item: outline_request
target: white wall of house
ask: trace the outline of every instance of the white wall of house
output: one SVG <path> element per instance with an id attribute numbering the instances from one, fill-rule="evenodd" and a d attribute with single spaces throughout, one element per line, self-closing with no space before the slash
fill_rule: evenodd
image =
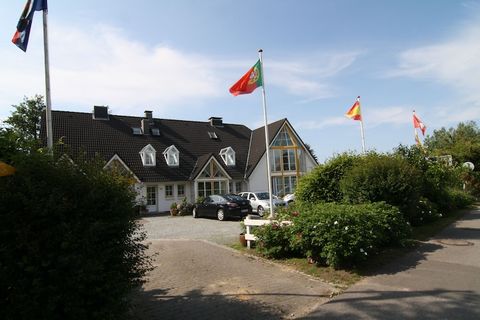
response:
<path id="1" fill-rule="evenodd" d="M 135 185 L 137 192 L 137 196 L 136 198 L 137 202 L 142 202 L 147 204 L 147 210 L 150 212 L 162 212 L 169 211 L 171 204 L 175 202 L 178 204 L 182 202 L 185 197 L 189 203 L 193 203 L 192 196 L 192 186 L 191 182 L 176 181 L 178 182 L 156 183 L 143 183 Z M 156 192 L 155 203 L 154 205 L 148 205 L 147 200 L 147 187 L 155 187 Z M 181 193 L 181 188 L 182 184 L 184 187 L 184 194 Z"/>
<path id="2" fill-rule="evenodd" d="M 268 182 L 267 173 L 266 160 L 266 156 L 264 153 L 264 155 L 259 162 L 253 171 L 248 180 L 248 191 L 268 191 Z"/>

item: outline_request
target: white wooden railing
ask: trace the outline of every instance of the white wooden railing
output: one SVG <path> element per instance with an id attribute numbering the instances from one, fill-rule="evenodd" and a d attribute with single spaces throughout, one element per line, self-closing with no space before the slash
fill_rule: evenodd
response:
<path id="1" fill-rule="evenodd" d="M 273 222 L 279 222 L 275 220 L 253 219 L 251 219 L 249 215 L 243 221 L 246 228 L 245 239 L 247 243 L 247 246 L 250 250 L 251 246 L 251 241 L 255 241 L 258 240 L 256 236 L 252 232 L 254 227 L 256 227 L 270 224 Z M 282 226 L 283 225 L 288 225 L 292 223 L 291 221 L 281 221 Z"/>

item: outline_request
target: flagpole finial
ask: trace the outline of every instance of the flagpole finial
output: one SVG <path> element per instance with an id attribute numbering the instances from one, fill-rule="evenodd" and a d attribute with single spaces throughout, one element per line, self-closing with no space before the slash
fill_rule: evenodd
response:
<path id="1" fill-rule="evenodd" d="M 258 52 L 261 53 L 263 52 L 263 49 L 259 49 Z"/>

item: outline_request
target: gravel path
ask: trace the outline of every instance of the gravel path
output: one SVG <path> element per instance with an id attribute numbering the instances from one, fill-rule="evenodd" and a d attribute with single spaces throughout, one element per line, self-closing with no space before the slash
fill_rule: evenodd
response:
<path id="1" fill-rule="evenodd" d="M 238 241 L 238 238 L 241 231 L 240 221 L 221 221 L 203 218 L 195 219 L 191 216 L 158 216 L 156 217 L 149 217 L 141 219 L 148 236 L 148 240 L 169 239 L 201 239 L 206 240 L 220 244 L 228 245 Z"/>

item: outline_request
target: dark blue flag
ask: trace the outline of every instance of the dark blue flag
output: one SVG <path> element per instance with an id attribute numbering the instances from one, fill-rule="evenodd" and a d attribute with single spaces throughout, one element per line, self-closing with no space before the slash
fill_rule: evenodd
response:
<path id="1" fill-rule="evenodd" d="M 47 10 L 47 0 L 28 0 L 25 6 L 17 25 L 16 31 L 11 41 L 16 45 L 22 50 L 26 52 L 28 44 L 29 36 L 35 10 L 37 11 Z"/>

